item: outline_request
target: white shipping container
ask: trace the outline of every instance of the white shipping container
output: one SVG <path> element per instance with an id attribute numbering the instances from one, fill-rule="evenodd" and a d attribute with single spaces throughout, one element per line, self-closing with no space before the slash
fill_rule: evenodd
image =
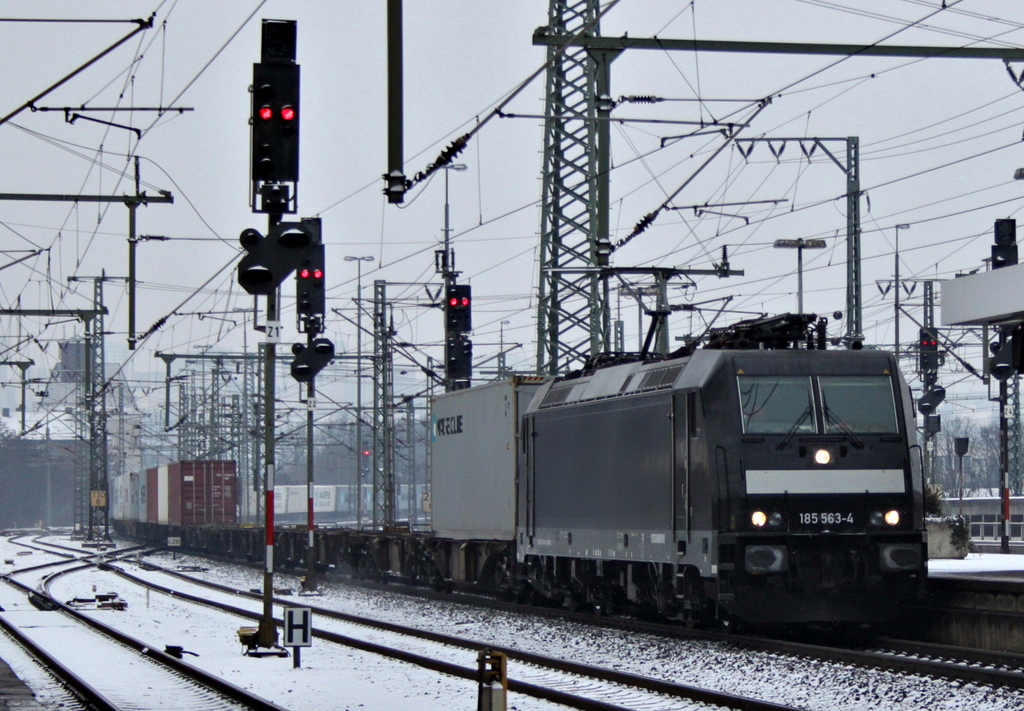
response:
<path id="1" fill-rule="evenodd" d="M 432 488 L 430 494 L 431 526 L 435 535 L 445 538 L 487 540 L 512 540 L 515 533 L 517 448 L 520 416 L 538 389 L 547 379 L 516 377 L 509 380 L 482 385 L 437 396 L 434 400 L 432 414 Z"/>
<path id="2" fill-rule="evenodd" d="M 289 487 L 286 485 L 275 485 L 274 490 L 274 515 L 280 515 L 286 513 L 287 500 L 288 498 L 287 491 Z"/>
<path id="3" fill-rule="evenodd" d="M 314 513 L 333 513 L 335 510 L 336 494 L 336 487 L 332 485 L 314 485 Z"/>
<path id="4" fill-rule="evenodd" d="M 132 483 L 130 477 L 133 475 L 126 474 L 111 476 L 108 482 L 108 504 L 111 517 L 116 520 L 134 520 L 132 505 Z"/>
<path id="5" fill-rule="evenodd" d="M 169 479 L 168 472 L 169 468 L 167 464 L 162 464 L 157 467 L 156 476 L 157 490 L 156 494 L 157 512 L 157 522 L 161 524 L 170 524 L 170 497 L 168 489 L 168 483 Z"/>

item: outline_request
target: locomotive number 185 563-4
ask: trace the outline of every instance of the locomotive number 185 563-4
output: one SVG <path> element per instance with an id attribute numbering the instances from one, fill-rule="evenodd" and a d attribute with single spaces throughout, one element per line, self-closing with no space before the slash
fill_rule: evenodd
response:
<path id="1" fill-rule="evenodd" d="M 799 515 L 799 523 L 802 525 L 829 525 L 854 524 L 854 518 L 852 513 L 824 512 L 801 512 Z"/>

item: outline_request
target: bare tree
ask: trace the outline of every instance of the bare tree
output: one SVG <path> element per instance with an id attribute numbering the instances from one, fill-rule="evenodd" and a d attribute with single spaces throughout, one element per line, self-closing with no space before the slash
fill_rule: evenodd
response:
<path id="1" fill-rule="evenodd" d="M 936 435 L 933 441 L 935 448 L 935 459 L 929 483 L 940 487 L 945 498 L 950 501 L 987 493 L 999 485 L 1000 442 L 998 423 L 982 421 L 969 417 L 944 418 L 942 431 Z M 955 449 L 955 438 L 965 437 L 969 439 L 969 450 L 963 461 L 963 480 L 959 479 L 959 464 Z"/>

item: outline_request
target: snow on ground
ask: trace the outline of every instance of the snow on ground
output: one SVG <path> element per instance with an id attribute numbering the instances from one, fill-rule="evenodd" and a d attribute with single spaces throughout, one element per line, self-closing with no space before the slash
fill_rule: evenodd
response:
<path id="1" fill-rule="evenodd" d="M 111 574 L 92 570 L 57 579 L 52 588 L 55 597 L 62 600 L 114 591 L 129 603 L 125 612 L 105 611 L 93 614 L 161 650 L 166 645 L 179 645 L 201 656 L 184 658 L 284 707 L 304 711 L 422 711 L 426 709 L 471 709 L 476 707 L 476 682 L 442 675 L 411 665 L 316 640 L 313 647 L 303 650 L 300 669 L 293 668 L 293 659 L 276 657 L 252 658 L 242 655 L 236 629 L 255 624 L 251 621 L 147 591 Z M 0 654 L 31 687 L 46 686 L 46 694 L 38 694 L 41 704 L 54 697 L 51 685 L 30 670 L 31 662 L 7 653 L 12 644 L 0 636 Z M 509 709 L 520 711 L 553 711 L 564 707 L 516 694 L 509 694 Z M 32 609 L 19 593 L 5 593 L 8 600 L 4 607 L 19 605 Z M 24 549 L 0 538 L 0 555 L 14 554 Z M 475 668 L 475 653 L 463 649 L 466 667 Z M 43 554 L 15 558 L 16 562 L 36 557 L 35 564 L 43 561 Z M 169 554 L 158 561 L 171 567 L 174 563 Z M 233 603 L 244 608 L 247 601 L 235 599 Z M 81 655 L 88 656 L 92 651 L 83 648 Z M 126 676 L 123 683 L 130 684 L 134 681 Z M 62 708 L 57 702 L 48 708 Z"/>
<path id="2" fill-rule="evenodd" d="M 9 665 L 16 675 L 32 689 L 38 702 L 48 709 L 60 709 L 77 708 L 78 705 L 71 694 L 62 688 L 32 656 L 5 634 L 0 633 L 0 657 Z M 3 614 L 11 613 L 12 618 L 24 612 L 36 612 L 35 608 L 29 604 L 25 595 L 13 587 L 0 582 L 0 606 L 4 610 Z M 7 539 L 0 538 L 0 551 Z M 2 701 L 0 699 L 0 708 L 5 708 Z"/>
<path id="3" fill-rule="evenodd" d="M 929 574 L 1002 572 L 1015 571 L 1024 571 L 1024 555 L 985 554 L 971 553 L 964 559 L 937 559 L 928 561 Z"/>
<path id="4" fill-rule="evenodd" d="M 596 628 L 569 622 L 504 613 L 455 604 L 444 604 L 340 585 L 322 585 L 323 596 L 309 599 L 310 604 L 448 633 L 457 630 L 461 636 L 487 644 L 515 647 L 550 656 L 563 656 L 576 661 L 740 695 L 762 698 L 807 709 L 854 711 L 882 708 L 911 711 L 927 708 L 988 711 L 1024 708 L 1024 694 L 855 668 L 733 648 L 713 642 L 664 639 L 656 636 Z M 262 574 L 255 570 L 188 558 L 180 563 L 208 566 L 210 571 L 201 575 L 215 581 L 241 588 L 260 587 Z M 299 587 L 297 577 L 276 575 L 277 584 Z M 172 563 L 167 555 L 153 561 L 163 565 Z M 302 659 L 317 652 L 307 649 Z M 514 665 L 509 676 L 516 677 Z"/>
<path id="5" fill-rule="evenodd" d="M 319 606 L 449 633 L 455 631 L 480 643 L 507 646 L 740 695 L 758 697 L 815 711 L 858 711 L 882 708 L 898 711 L 917 711 L 924 708 L 948 711 L 1006 711 L 1024 708 L 1024 693 L 894 674 L 732 648 L 720 643 L 677 640 L 487 610 L 456 604 L 444 604 L 340 585 L 324 584 L 322 597 L 293 597 L 293 604 Z M 130 602 L 126 612 L 97 613 L 128 627 L 133 635 L 156 646 L 179 644 L 202 655 L 185 660 L 216 670 L 230 680 L 295 711 L 397 711 L 429 709 L 473 709 L 476 704 L 475 684 L 319 641 L 302 652 L 302 669 L 293 669 L 293 660 L 273 657 L 253 659 L 241 656 L 235 630 L 252 622 L 146 591 L 124 580 L 94 571 L 75 575 L 60 583 L 59 593 L 64 599 L 97 590 L 114 589 Z M 168 554 L 155 556 L 153 562 L 172 568 L 178 565 L 203 565 L 210 571 L 193 574 L 244 589 L 262 587 L 262 575 L 258 570 Z M 961 561 L 933 561 L 932 571 L 1024 569 L 1024 557 L 984 555 Z M 509 711 L 546 711 L 560 707 L 518 695 L 510 695 Z M 275 587 L 300 587 L 297 576 L 275 575 Z M 452 656 L 466 655 L 465 666 L 475 666 L 473 651 L 451 651 Z M 0 557 L 18 549 L 0 538 Z M 511 665 L 510 676 L 517 678 L 526 673 Z M 0 654 L 8 659 L 6 646 L 0 644 Z"/>

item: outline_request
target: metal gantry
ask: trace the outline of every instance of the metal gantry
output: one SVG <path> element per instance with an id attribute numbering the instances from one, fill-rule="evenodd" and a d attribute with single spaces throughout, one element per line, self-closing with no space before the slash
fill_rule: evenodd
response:
<path id="1" fill-rule="evenodd" d="M 86 400 L 89 450 L 88 519 L 84 532 L 86 540 L 109 540 L 108 493 L 108 448 L 105 369 L 103 287 L 104 277 L 96 277 L 94 281 L 94 308 L 96 315 L 86 321 L 86 336 L 85 341 L 86 363 L 84 391 Z"/>
<path id="2" fill-rule="evenodd" d="M 373 442 L 372 453 L 373 469 L 372 473 L 373 489 L 373 528 L 386 528 L 394 522 L 394 491 L 393 468 L 394 446 L 393 377 L 393 363 L 392 338 L 394 330 L 391 320 L 391 310 L 386 297 L 387 282 L 377 279 L 374 283 L 373 313 L 374 333 L 373 381 L 374 394 L 373 403 Z"/>
<path id="3" fill-rule="evenodd" d="M 601 240 L 607 244 L 607 235 L 598 235 L 599 180 L 607 181 L 607 173 L 598 170 L 599 144 L 597 114 L 599 68 L 608 64 L 599 62 L 583 47 L 570 47 L 562 51 L 553 45 L 547 49 L 550 62 L 547 74 L 543 166 L 537 349 L 537 372 L 552 375 L 580 365 L 587 357 L 604 349 L 607 313 L 598 266 L 597 244 Z M 587 28 L 588 35 L 598 33 L 599 0 L 550 0 L 547 30 L 554 35 L 573 36 Z"/>
<path id="4" fill-rule="evenodd" d="M 83 318 L 85 325 L 85 366 L 82 407 L 86 414 L 85 427 L 89 450 L 87 482 L 76 482 L 76 529 L 81 521 L 86 540 L 109 540 L 109 498 L 108 441 L 106 397 L 110 387 L 105 371 L 104 316 L 107 311 L 103 305 L 103 283 L 107 281 L 129 281 L 124 277 L 111 277 L 103 273 L 99 276 L 69 276 L 68 281 L 93 281 L 93 307 L 88 318 Z M 79 496 L 84 502 L 86 511 L 80 520 L 77 506 Z"/>
<path id="5" fill-rule="evenodd" d="M 601 268 L 606 266 L 608 153 L 607 128 L 611 99 L 608 67 L 618 53 L 627 49 L 813 55 L 996 59 L 1024 61 L 1024 49 L 1000 47 L 962 47 L 759 42 L 600 36 L 598 25 L 600 10 L 597 0 L 550 0 L 548 25 L 534 32 L 534 44 L 549 47 L 546 101 L 538 320 L 538 373 L 560 372 L 606 346 L 609 332 L 606 290 Z M 845 139 L 848 158 L 843 168 L 847 179 L 847 345 L 862 342 L 859 146 L 856 136 Z M 619 247 L 649 226 L 670 201 L 640 221 L 630 236 L 614 246 Z M 771 96 L 760 100 L 761 109 L 769 103 Z M 719 151 L 736 136 L 733 130 Z"/>

